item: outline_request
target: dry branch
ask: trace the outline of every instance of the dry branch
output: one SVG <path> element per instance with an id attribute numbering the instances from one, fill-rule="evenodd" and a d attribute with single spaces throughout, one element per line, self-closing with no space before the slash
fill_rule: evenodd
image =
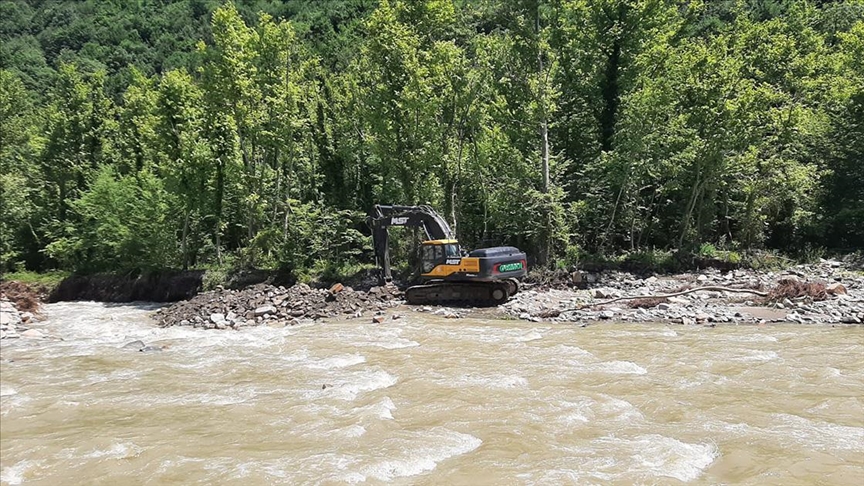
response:
<path id="1" fill-rule="evenodd" d="M 624 300 L 643 299 L 663 299 L 700 291 L 721 291 L 735 293 L 745 293 L 757 295 L 763 297 L 767 297 L 768 293 L 750 289 L 733 288 L 716 286 L 705 286 L 668 294 L 662 294 L 631 296 L 620 297 L 604 301 L 597 302 L 581 306 L 575 309 L 567 309 L 570 310 L 577 310 L 586 307 L 590 307 L 601 306 Z"/>

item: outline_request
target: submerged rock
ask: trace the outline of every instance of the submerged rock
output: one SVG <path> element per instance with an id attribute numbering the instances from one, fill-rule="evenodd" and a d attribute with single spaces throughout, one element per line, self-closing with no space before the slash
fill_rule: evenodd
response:
<path id="1" fill-rule="evenodd" d="M 42 339 L 47 337 L 42 331 L 35 329 L 29 329 L 20 333 L 20 337 L 35 339 Z"/>

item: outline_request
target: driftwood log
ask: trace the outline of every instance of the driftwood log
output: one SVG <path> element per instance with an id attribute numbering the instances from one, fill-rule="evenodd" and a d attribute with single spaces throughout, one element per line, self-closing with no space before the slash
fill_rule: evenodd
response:
<path id="1" fill-rule="evenodd" d="M 678 296 L 700 291 L 721 291 L 733 293 L 743 293 L 752 294 L 763 297 L 767 297 L 769 293 L 750 289 L 733 288 L 716 286 L 704 286 L 668 294 L 659 294 L 631 296 L 620 297 L 603 301 L 583 305 L 574 309 L 568 309 L 562 312 L 577 310 L 588 307 L 593 307 L 607 305 L 616 302 L 625 300 L 646 299 L 660 299 Z"/>

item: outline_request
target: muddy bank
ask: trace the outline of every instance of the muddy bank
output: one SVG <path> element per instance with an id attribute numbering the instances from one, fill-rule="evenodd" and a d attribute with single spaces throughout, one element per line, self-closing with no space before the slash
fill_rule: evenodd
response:
<path id="1" fill-rule="evenodd" d="M 314 289 L 303 283 L 288 287 L 259 284 L 242 290 L 221 289 L 202 293 L 190 299 L 159 310 L 156 316 L 161 327 L 179 325 L 210 329 L 234 329 L 265 324 L 276 327 L 296 324 L 303 320 L 312 320 L 337 316 L 358 318 L 368 314 L 374 314 L 402 303 L 402 293 L 394 286 L 372 287 L 368 291 L 356 290 L 338 283 L 327 289 Z M 377 319 L 383 319 L 378 314 Z"/>
<path id="2" fill-rule="evenodd" d="M 130 276 L 122 275 L 102 274 L 82 276 L 74 275 L 63 280 L 48 296 L 48 302 L 83 300 L 107 302 L 131 302 L 135 301 L 172 302 L 191 298 L 201 289 L 204 270 L 199 271 L 167 272 Z"/>

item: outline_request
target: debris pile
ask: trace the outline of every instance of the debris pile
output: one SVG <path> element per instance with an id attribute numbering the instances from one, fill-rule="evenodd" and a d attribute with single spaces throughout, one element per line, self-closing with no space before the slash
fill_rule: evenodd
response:
<path id="1" fill-rule="evenodd" d="M 338 283 L 327 289 L 316 289 L 301 283 L 288 288 L 265 285 L 257 285 L 241 290 L 218 289 L 214 291 L 202 293 L 189 300 L 176 303 L 157 312 L 156 318 L 162 328 L 177 325 L 209 329 L 236 329 L 244 327 L 263 325 L 278 327 L 296 324 L 302 320 L 311 320 L 332 317 L 361 317 L 364 312 L 377 312 L 403 303 L 402 294 L 395 286 L 372 287 L 367 291 L 358 291 Z"/>

